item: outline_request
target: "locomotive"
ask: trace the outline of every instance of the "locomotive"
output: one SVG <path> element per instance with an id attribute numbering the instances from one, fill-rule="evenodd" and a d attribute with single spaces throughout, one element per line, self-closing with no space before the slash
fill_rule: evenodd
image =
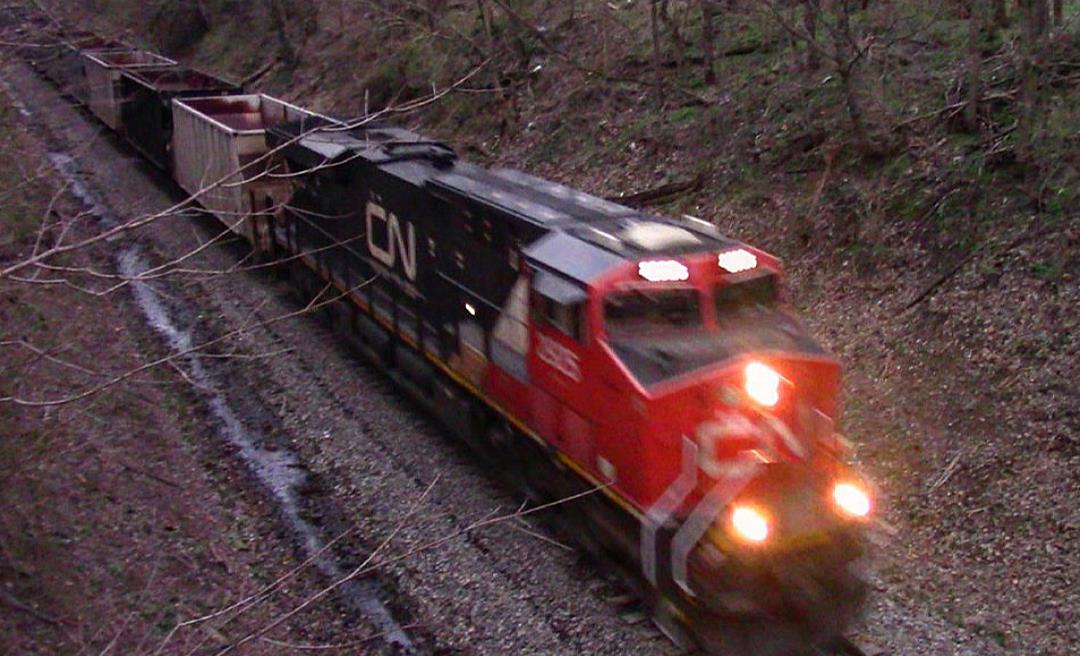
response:
<path id="1" fill-rule="evenodd" d="M 874 505 L 870 484 L 844 459 L 848 446 L 837 430 L 841 371 L 837 360 L 809 335 L 790 309 L 780 260 L 745 243 L 723 236 L 707 221 L 653 215 L 515 170 L 487 169 L 460 159 L 448 145 L 378 121 L 340 121 L 261 94 L 243 94 L 237 85 L 151 56 L 80 51 L 84 67 L 38 65 L 62 87 L 83 88 L 94 112 L 267 260 L 287 260 L 295 285 L 315 297 L 336 290 L 320 310 L 343 338 L 374 362 L 514 486 L 536 500 L 568 499 L 561 515 L 586 550 L 625 573 L 661 628 L 678 643 L 696 642 L 711 653 L 791 653 L 839 638 L 861 607 L 866 588 L 852 568 L 862 555 Z M 60 38 L 59 56 L 70 57 L 70 47 Z"/>

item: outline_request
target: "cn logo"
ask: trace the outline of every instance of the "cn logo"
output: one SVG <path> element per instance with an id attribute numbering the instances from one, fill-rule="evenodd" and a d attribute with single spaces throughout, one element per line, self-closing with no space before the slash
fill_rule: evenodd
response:
<path id="1" fill-rule="evenodd" d="M 741 467 L 744 463 L 740 460 L 733 458 L 728 442 L 735 444 L 737 440 L 759 438 L 760 431 L 756 425 L 740 413 L 725 413 L 714 420 L 706 421 L 698 425 L 696 433 L 699 446 L 698 455 L 698 465 L 707 476 L 718 480 L 729 476 L 733 466 Z"/>
<path id="2" fill-rule="evenodd" d="M 417 266 L 414 225 L 405 221 L 406 231 L 403 236 L 398 217 L 392 213 L 387 213 L 386 209 L 370 200 L 366 207 L 366 220 L 367 242 L 370 253 L 377 260 L 393 270 L 399 258 L 406 277 L 410 281 L 416 281 Z M 385 225 L 385 244 L 377 244 L 373 227 L 377 221 Z"/>
<path id="3" fill-rule="evenodd" d="M 537 333 L 537 355 L 539 359 L 575 382 L 580 382 L 582 378 L 577 355 L 553 339 L 541 333 Z"/>

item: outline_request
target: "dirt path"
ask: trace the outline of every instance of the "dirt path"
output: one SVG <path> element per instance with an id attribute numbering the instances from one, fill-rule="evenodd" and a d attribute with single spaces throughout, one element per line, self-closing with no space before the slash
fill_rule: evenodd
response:
<path id="1" fill-rule="evenodd" d="M 301 316 L 246 331 L 230 345 L 249 358 L 208 364 L 244 423 L 259 427 L 265 445 L 292 448 L 312 473 L 311 496 L 318 500 L 304 510 L 331 536 L 354 525 L 359 535 L 337 553 L 344 563 L 355 562 L 396 531 L 387 553 L 402 553 L 435 537 L 449 535 L 489 513 L 512 510 L 519 502 L 501 491 L 473 458 L 394 393 L 380 373 L 355 362 L 315 320 Z M 450 540 L 439 547 L 388 566 L 379 579 L 390 593 L 386 600 L 401 623 L 410 625 L 426 649 L 477 654 L 570 654 L 673 653 L 673 648 L 646 625 L 628 625 L 594 590 L 595 572 L 573 551 L 561 547 L 545 526 L 530 522 L 525 526 L 509 523 Z M 4 73 L 8 85 L 33 113 L 29 120 L 53 148 L 74 153 L 90 183 L 117 214 L 129 217 L 171 205 L 178 197 L 169 183 L 77 110 L 62 101 L 53 89 L 20 66 L 9 66 Z M 297 311 L 284 283 L 263 275 L 237 274 L 172 280 L 172 292 L 183 298 L 187 321 L 201 339 Z M 994 654 L 995 644 L 945 621 L 930 608 L 916 608 L 878 594 L 858 639 L 879 654 Z M 163 258 L 187 252 L 213 236 L 213 223 L 172 217 L 150 226 L 138 236 L 152 256 Z M 239 248 L 212 247 L 187 263 L 192 268 L 220 271 L 233 266 L 242 252 Z M 400 526 L 403 513 L 415 507 L 414 519 Z M 288 356 L 256 357 L 286 351 Z"/>

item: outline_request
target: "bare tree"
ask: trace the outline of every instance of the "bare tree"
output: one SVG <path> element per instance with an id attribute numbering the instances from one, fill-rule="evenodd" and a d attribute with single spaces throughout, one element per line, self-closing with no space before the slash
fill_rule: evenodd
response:
<path id="1" fill-rule="evenodd" d="M 653 59 L 653 63 L 655 71 L 658 103 L 662 105 L 665 97 L 661 50 L 659 18 L 659 0 L 650 0 L 650 22 L 652 38 Z"/>
<path id="2" fill-rule="evenodd" d="M 446 0 L 427 0 L 425 11 L 427 18 L 429 30 L 435 33 L 438 29 L 438 19 L 446 4 Z"/>
<path id="3" fill-rule="evenodd" d="M 820 65 L 820 61 L 819 50 L 815 45 L 817 41 L 817 25 L 818 19 L 821 9 L 820 4 L 820 0 L 803 0 L 803 26 L 809 43 L 806 53 L 806 67 L 810 70 L 816 70 Z"/>
<path id="4" fill-rule="evenodd" d="M 856 37 L 852 31 L 851 16 L 851 8 L 852 0 L 837 0 L 834 6 L 835 20 L 836 26 L 832 33 L 834 44 L 834 59 L 837 65 L 836 69 L 844 91 L 845 103 L 852 126 L 858 140 L 862 143 L 867 143 L 867 136 L 859 78 L 861 73 L 861 65 L 869 47 L 863 44 L 863 40 Z"/>
<path id="5" fill-rule="evenodd" d="M 776 20 L 792 37 L 805 43 L 808 49 L 814 51 L 814 56 L 828 61 L 832 66 L 843 90 L 845 108 L 857 142 L 864 145 L 869 144 L 860 79 L 864 62 L 871 47 L 875 45 L 874 40 L 865 38 L 853 25 L 852 14 L 859 0 L 834 0 L 830 3 L 824 3 L 831 19 L 823 22 L 828 31 L 830 44 L 824 44 L 803 28 L 789 22 L 781 3 L 774 0 L 761 0 L 763 4 Z M 816 30 L 818 23 L 817 9 L 818 1 L 814 0 L 803 6 L 815 17 L 809 23 Z M 807 13 L 803 15 L 805 26 Z"/>
<path id="6" fill-rule="evenodd" d="M 297 52 L 291 41 L 288 30 L 288 9 L 286 5 L 288 0 L 271 0 L 269 4 L 271 21 L 278 39 L 279 56 L 286 68 L 294 68 L 297 63 Z"/>
<path id="7" fill-rule="evenodd" d="M 967 97 L 964 116 L 967 127 L 970 131 L 977 131 L 978 127 L 979 101 L 981 94 L 981 56 L 979 45 L 984 22 L 984 15 L 982 3 L 978 0 L 967 0 L 968 26 L 968 37 L 966 49 Z"/>
<path id="8" fill-rule="evenodd" d="M 702 16 L 702 43 L 704 75 L 705 83 L 711 85 L 716 83 L 714 38 L 714 18 L 715 8 L 712 0 L 700 0 Z"/>
<path id="9" fill-rule="evenodd" d="M 683 38 L 681 26 L 685 13 L 682 17 L 673 15 L 670 0 L 660 0 L 659 7 L 659 16 L 663 24 L 669 32 L 675 56 L 675 63 L 677 70 L 677 77 L 681 78 L 684 69 L 688 49 L 686 40 Z"/>
<path id="10" fill-rule="evenodd" d="M 1009 14 L 1006 0 L 991 0 L 992 6 L 993 23 L 996 28 L 1003 28 L 1008 26 L 1009 22 Z"/>
<path id="11" fill-rule="evenodd" d="M 1047 0 L 1019 0 L 1018 4 L 1021 10 L 1023 25 L 1021 41 L 1019 69 L 1020 79 L 1020 102 L 1021 116 L 1019 120 L 1018 131 L 1019 151 L 1025 159 L 1030 159 L 1030 147 L 1036 135 L 1037 108 L 1038 102 L 1038 70 L 1036 61 L 1048 23 L 1048 7 Z"/>

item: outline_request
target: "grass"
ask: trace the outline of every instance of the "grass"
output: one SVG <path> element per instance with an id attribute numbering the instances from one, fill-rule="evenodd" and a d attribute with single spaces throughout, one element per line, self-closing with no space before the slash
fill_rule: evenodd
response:
<path id="1" fill-rule="evenodd" d="M 28 167 L 26 158 L 20 156 L 26 145 L 25 135 L 20 132 L 18 113 L 5 95 L 0 94 L 0 151 L 6 155 L 0 159 L 0 258 L 4 257 L 4 251 L 22 245 L 35 235 L 40 224 L 42 208 L 40 198 L 46 186 L 43 180 L 38 177 L 37 171 Z"/>

